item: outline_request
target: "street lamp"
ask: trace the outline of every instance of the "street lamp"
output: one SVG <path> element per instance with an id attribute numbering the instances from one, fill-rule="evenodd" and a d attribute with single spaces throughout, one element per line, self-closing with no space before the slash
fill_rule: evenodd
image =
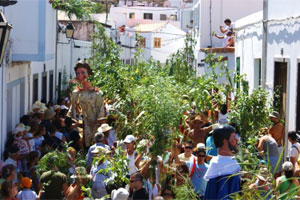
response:
<path id="1" fill-rule="evenodd" d="M 0 68 L 4 57 L 7 44 L 10 32 L 10 31 L 12 27 L 7 21 L 1 10 L 0 13 Z"/>
<path id="2" fill-rule="evenodd" d="M 72 23 L 70 22 L 69 22 L 66 27 L 66 37 L 69 39 L 73 38 L 74 31 L 75 29 Z"/>

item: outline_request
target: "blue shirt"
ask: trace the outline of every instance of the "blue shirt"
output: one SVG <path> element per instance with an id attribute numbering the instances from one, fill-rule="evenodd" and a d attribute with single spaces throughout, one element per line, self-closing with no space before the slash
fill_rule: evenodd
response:
<path id="1" fill-rule="evenodd" d="M 209 136 L 206 140 L 206 146 L 208 150 L 206 152 L 207 155 L 216 156 L 217 156 L 217 148 L 215 146 L 214 141 L 212 136 Z"/>
<path id="2" fill-rule="evenodd" d="M 195 193 L 197 194 L 204 195 L 206 190 L 207 181 L 204 178 L 204 176 L 208 168 L 208 166 L 206 163 L 202 164 L 201 165 L 196 162 L 195 167 L 193 174 L 191 178 Z M 193 163 L 193 161 L 188 161 L 190 162 L 186 162 L 186 164 L 191 170 Z"/>
<path id="3" fill-rule="evenodd" d="M 88 151 L 87 156 L 86 164 L 89 168 L 90 167 L 92 166 L 93 158 L 93 154 L 91 152 L 97 148 L 95 147 L 100 147 L 98 146 L 106 148 L 109 150 L 110 150 L 110 147 L 109 146 L 102 143 L 103 142 L 99 142 L 91 146 L 90 147 Z"/>

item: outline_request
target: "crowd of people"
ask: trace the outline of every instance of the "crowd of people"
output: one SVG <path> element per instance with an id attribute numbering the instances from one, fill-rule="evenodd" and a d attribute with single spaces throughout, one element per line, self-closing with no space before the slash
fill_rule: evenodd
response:
<path id="1" fill-rule="evenodd" d="M 179 186 L 185 184 L 187 180 L 183 177 L 188 177 L 198 199 L 224 199 L 241 190 L 241 168 L 234 156 L 238 148 L 239 135 L 233 124 L 228 126 L 227 111 L 227 106 L 223 105 L 221 110 L 214 115 L 217 124 L 213 124 L 209 119 L 209 113 L 197 114 L 191 111 L 186 114 L 185 124 L 181 130 L 185 139 L 179 142 L 175 141 L 173 146 L 163 156 L 149 156 L 149 147 L 153 141 L 149 140 L 143 140 L 132 135 L 128 135 L 124 138 L 118 138 L 114 127 L 117 127 L 117 119 L 108 115 L 104 118 L 93 137 L 94 143 L 88 146 L 83 142 L 82 124 L 66 115 L 71 102 L 67 98 L 59 101 L 60 104 L 53 106 L 51 102 L 46 105 L 40 102 L 35 102 L 32 112 L 22 117 L 19 124 L 15 127 L 8 139 L 4 155 L 5 160 L 1 164 L 1 196 L 5 199 L 63 199 L 83 199 L 87 195 L 82 191 L 81 186 L 91 182 L 91 197 L 98 199 L 108 196 L 105 180 L 110 177 L 110 173 L 102 170 L 108 166 L 109 160 L 114 154 L 114 149 L 121 145 L 128 161 L 128 172 L 129 184 L 123 188 L 119 188 L 109 193 L 111 199 L 172 199 L 176 198 L 173 185 Z M 298 174 L 297 167 L 300 145 L 297 141 L 297 132 L 288 132 L 288 138 L 292 145 L 289 155 L 290 162 L 285 162 L 275 170 L 275 166 L 278 162 L 284 135 L 284 127 L 280 122 L 278 112 L 272 112 L 269 119 L 274 122 L 273 126 L 264 130 L 265 134 L 260 139 L 258 143 L 258 151 L 262 151 L 262 165 L 256 181 L 248 187 L 266 192 L 261 194 L 270 197 L 271 184 L 269 182 L 270 172 L 274 172 L 280 195 L 289 190 L 295 190 L 299 184 L 298 179 L 290 179 Z M 69 143 L 68 152 L 70 156 L 69 164 L 70 164 L 69 174 L 64 174 L 59 171 L 55 161 L 49 163 L 50 170 L 45 172 L 39 177 L 35 171 L 40 158 L 53 150 L 63 151 L 62 145 Z M 86 167 L 75 166 L 76 152 L 86 152 Z M 150 165 L 153 160 L 157 160 L 154 176 L 149 171 Z M 147 147 L 141 152 L 136 151 L 141 142 Z M 93 161 L 101 155 L 105 155 L 102 160 Z M 269 173 L 266 162 L 269 162 L 272 169 Z M 111 106 L 106 103 L 105 109 Z M 168 174 L 171 169 L 174 173 Z"/>
<path id="2" fill-rule="evenodd" d="M 113 114 L 114 108 L 111 100 L 102 98 L 102 94 L 87 81 L 87 77 L 92 73 L 87 63 L 80 62 L 75 66 L 76 77 L 83 87 L 78 88 L 68 97 L 59 100 L 55 106 L 51 101 L 46 104 L 38 101 L 33 104 L 31 112 L 23 116 L 8 137 L 4 154 L 4 160 L 0 162 L 1 184 L 0 194 L 2 199 L 80 199 L 89 198 L 98 199 L 102 198 L 107 199 L 175 199 L 179 196 L 178 188 L 186 188 L 183 193 L 188 196 L 191 192 L 196 199 L 228 199 L 241 192 L 242 184 L 242 177 L 248 175 L 241 173 L 241 167 L 235 157 L 241 138 L 235 124 L 230 123 L 228 116 L 229 111 L 228 102 L 222 105 L 215 104 L 215 111 L 198 113 L 193 107 L 182 114 L 184 119 L 178 126 L 181 136 L 172 141 L 172 146 L 161 155 L 151 154 L 151 145 L 156 139 L 152 137 L 145 137 L 139 134 L 122 136 L 118 117 Z M 285 194 L 290 191 L 297 195 L 299 183 L 295 177 L 299 175 L 298 161 L 300 146 L 296 132 L 288 132 L 288 138 L 292 146 L 289 153 L 289 161 L 282 164 L 283 160 L 281 155 L 285 131 L 278 112 L 272 112 L 269 116 L 274 125 L 261 130 L 262 135 L 257 143 L 257 150 L 260 154 L 261 162 L 259 166 L 259 173 L 253 184 L 249 185 L 249 189 L 260 191 L 262 197 L 268 199 L 272 198 L 273 190 L 269 178 L 276 179 L 278 189 L 277 194 L 285 198 L 291 197 Z M 123 150 L 128 183 L 124 180 L 121 187 L 112 187 L 108 180 L 115 178 L 115 173 L 109 167 L 118 149 Z M 66 152 L 68 159 L 61 161 L 54 154 L 47 160 L 47 169 L 40 174 L 36 171 L 41 159 L 54 152 Z M 61 170 L 59 162 L 65 162 L 68 166 L 67 172 Z M 84 164 L 79 164 L 78 159 L 83 159 Z M 85 158 L 77 157 L 83 154 Z M 193 189 L 187 189 L 187 185 Z"/>

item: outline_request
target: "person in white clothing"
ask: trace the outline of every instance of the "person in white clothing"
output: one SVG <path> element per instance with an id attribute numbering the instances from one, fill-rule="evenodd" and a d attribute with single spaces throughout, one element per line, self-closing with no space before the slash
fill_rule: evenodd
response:
<path id="1" fill-rule="evenodd" d="M 23 177 L 21 181 L 21 185 L 23 189 L 18 193 L 17 198 L 19 200 L 30 200 L 28 199 L 33 200 L 38 199 L 38 197 L 35 191 L 32 191 L 30 188 L 32 184 L 32 180 L 30 178 L 26 177 Z"/>
<path id="2" fill-rule="evenodd" d="M 127 149 L 126 150 L 126 158 L 129 159 L 129 163 L 128 167 L 129 171 L 129 175 L 130 175 L 138 171 L 139 161 L 141 159 L 135 159 L 139 156 L 137 156 L 137 152 L 135 150 L 135 140 L 136 140 L 134 136 L 132 135 L 127 135 L 124 141 L 125 144 Z"/>
<path id="3" fill-rule="evenodd" d="M 289 158 L 290 162 L 292 162 L 294 169 L 294 170 L 298 170 L 295 168 L 297 168 L 296 164 L 299 157 L 300 151 L 300 145 L 297 141 L 297 132 L 295 131 L 292 131 L 288 132 L 288 137 L 289 143 L 290 141 L 292 145 L 289 151 Z"/>
<path id="4" fill-rule="evenodd" d="M 233 23 L 232 23 L 230 19 L 225 19 L 224 22 L 226 26 L 225 27 L 221 26 L 220 27 L 220 31 L 224 34 L 225 34 L 230 31 L 232 32 L 234 29 L 235 28 Z"/>

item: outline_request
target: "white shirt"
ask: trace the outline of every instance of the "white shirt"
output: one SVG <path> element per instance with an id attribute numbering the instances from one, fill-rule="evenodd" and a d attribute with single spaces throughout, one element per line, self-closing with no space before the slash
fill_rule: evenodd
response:
<path id="1" fill-rule="evenodd" d="M 296 160 L 297 161 L 299 156 L 300 150 L 300 144 L 299 143 L 295 143 L 291 146 L 289 154 L 289 157 L 294 157 Z"/>
<path id="2" fill-rule="evenodd" d="M 37 199 L 37 195 L 36 192 L 29 189 L 24 189 L 22 190 L 18 193 L 17 198 L 19 200 L 33 200 Z"/>
<path id="3" fill-rule="evenodd" d="M 126 157 L 129 161 L 128 170 L 129 168 L 129 175 L 130 175 L 138 171 L 138 169 L 135 164 L 135 158 L 136 152 L 134 151 L 132 155 L 128 155 L 128 154 L 127 152 Z"/>
<path id="4" fill-rule="evenodd" d="M 204 179 L 209 180 L 220 176 L 233 174 L 238 173 L 241 169 L 241 168 L 234 156 L 227 156 L 217 155 L 219 156 L 214 156 L 211 160 L 206 173 L 204 176 Z"/>

